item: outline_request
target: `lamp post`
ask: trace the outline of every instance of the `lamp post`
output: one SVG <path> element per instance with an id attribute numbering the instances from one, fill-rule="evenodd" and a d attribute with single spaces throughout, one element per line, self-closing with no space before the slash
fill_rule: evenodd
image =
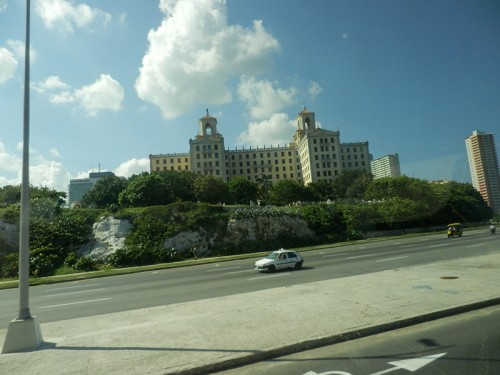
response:
<path id="1" fill-rule="evenodd" d="M 16 318 L 10 322 L 2 351 L 2 353 L 8 353 L 26 351 L 37 349 L 43 341 L 41 331 L 36 317 L 31 316 L 29 305 L 29 222 L 30 204 L 29 161 L 29 120 L 30 88 L 29 89 L 30 80 L 30 0 L 26 0 L 26 31 L 25 54 L 24 100 L 23 133 L 23 156 L 22 171 L 21 202 L 19 244 L 19 310 Z"/>

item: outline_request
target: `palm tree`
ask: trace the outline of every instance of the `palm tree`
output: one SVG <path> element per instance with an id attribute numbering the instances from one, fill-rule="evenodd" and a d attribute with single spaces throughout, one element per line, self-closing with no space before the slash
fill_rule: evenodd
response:
<path id="1" fill-rule="evenodd" d="M 260 199 L 264 201 L 267 201 L 269 193 L 272 188 L 273 183 L 272 182 L 271 176 L 269 175 L 262 174 L 261 176 L 256 179 L 256 181 L 258 185 L 258 194 Z"/>

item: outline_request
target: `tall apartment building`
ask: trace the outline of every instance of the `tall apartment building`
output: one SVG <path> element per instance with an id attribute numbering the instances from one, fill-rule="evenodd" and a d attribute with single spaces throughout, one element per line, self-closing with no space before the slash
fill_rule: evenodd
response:
<path id="1" fill-rule="evenodd" d="M 71 179 L 68 189 L 69 191 L 69 200 L 68 204 L 70 208 L 72 208 L 81 201 L 84 194 L 91 189 L 98 180 L 104 177 L 111 176 L 115 176 L 114 172 L 90 172 L 88 178 L 78 179 Z"/>
<path id="2" fill-rule="evenodd" d="M 353 169 L 370 172 L 370 158 L 368 142 L 340 143 L 340 132 L 323 129 L 318 127 L 315 121 L 315 113 L 305 109 L 297 115 L 297 129 L 290 144 L 279 147 L 272 147 L 260 146 L 233 150 L 225 149 L 223 136 L 217 130 L 217 119 L 207 114 L 199 120 L 198 133 L 194 138 L 189 140 L 189 153 L 182 153 L 149 155 L 150 163 L 150 172 L 157 172 L 167 170 L 187 170 L 204 175 L 211 175 L 227 181 L 235 177 L 243 177 L 253 181 L 265 174 L 273 182 L 284 179 L 292 179 L 306 184 L 322 180 L 332 181 L 342 170 Z"/>
<path id="3" fill-rule="evenodd" d="M 397 177 L 401 176 L 399 157 L 397 153 L 393 154 L 390 154 L 377 159 L 371 161 L 371 172 L 374 177 L 374 179 L 386 177 Z"/>
<path id="4" fill-rule="evenodd" d="M 497 154 L 495 146 L 494 135 L 475 130 L 472 135 L 465 139 L 466 147 L 473 185 L 480 193 L 484 199 L 496 214 L 500 214 L 500 177 Z"/>

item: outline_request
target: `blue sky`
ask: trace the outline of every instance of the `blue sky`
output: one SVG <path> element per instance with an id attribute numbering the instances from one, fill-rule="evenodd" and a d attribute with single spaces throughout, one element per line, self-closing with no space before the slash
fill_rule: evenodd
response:
<path id="1" fill-rule="evenodd" d="M 340 130 L 341 142 L 369 141 L 371 153 L 375 159 L 391 153 L 399 153 L 403 174 L 429 180 L 452 179 L 462 182 L 470 182 L 464 139 L 476 130 L 494 133 L 497 145 L 500 141 L 500 2 L 495 0 L 385 0 L 369 1 L 347 0 L 108 0 L 32 0 L 31 27 L 31 84 L 30 177 L 32 184 L 66 191 L 70 179 L 86 177 L 91 170 L 112 171 L 125 178 L 149 169 L 149 154 L 188 152 L 189 140 L 197 134 L 198 122 L 207 109 L 218 119 L 218 130 L 224 136 L 226 148 L 285 145 L 291 141 L 295 126 L 295 116 L 305 106 L 316 113 L 316 119 L 324 129 Z M 0 0 L 0 186 L 21 183 L 22 150 L 25 0 Z"/>

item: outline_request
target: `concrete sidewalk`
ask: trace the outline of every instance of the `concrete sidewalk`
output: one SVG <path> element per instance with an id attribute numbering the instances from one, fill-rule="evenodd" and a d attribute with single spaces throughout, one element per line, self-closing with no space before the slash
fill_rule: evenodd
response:
<path id="1" fill-rule="evenodd" d="M 500 303 L 500 254 L 492 255 L 374 273 L 365 275 L 299 285 L 217 298 L 70 320 L 41 324 L 44 343 L 39 351 L 0 355 L 0 374 L 83 375 L 110 374 L 200 374 L 214 372 L 231 366 L 255 362 L 272 356 L 286 354 L 458 313 L 481 307 Z M 0 330 L 0 346 L 4 343 L 6 330 Z"/>

